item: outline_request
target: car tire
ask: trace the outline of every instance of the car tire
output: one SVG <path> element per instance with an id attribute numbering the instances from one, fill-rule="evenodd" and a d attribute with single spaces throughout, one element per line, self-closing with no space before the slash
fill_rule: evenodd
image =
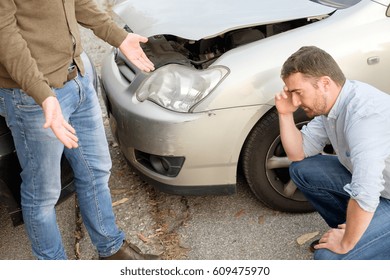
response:
<path id="1" fill-rule="evenodd" d="M 265 115 L 259 121 L 252 130 L 247 139 L 243 149 L 242 160 L 243 171 L 248 184 L 252 191 L 259 200 L 272 209 L 285 212 L 290 212 L 301 213 L 314 211 L 314 209 L 304 196 L 296 187 L 290 178 L 288 168 L 291 162 L 288 160 L 281 143 L 280 137 L 278 115 L 275 107 Z M 294 115 L 295 124 L 300 128 L 309 121 L 303 110 L 298 110 Z"/>

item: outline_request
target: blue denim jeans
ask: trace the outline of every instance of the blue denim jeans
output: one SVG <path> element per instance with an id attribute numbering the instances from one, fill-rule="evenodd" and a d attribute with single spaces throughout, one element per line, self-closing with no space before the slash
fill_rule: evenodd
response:
<path id="1" fill-rule="evenodd" d="M 124 233 L 117 228 L 113 211 L 108 183 L 111 166 L 111 160 L 102 120 L 101 110 L 95 90 L 88 78 L 79 75 L 75 79 L 67 82 L 63 88 L 53 89 L 60 103 L 64 117 L 75 129 L 79 142 L 79 147 L 75 149 L 68 149 L 58 140 L 50 129 L 44 129 L 43 125 L 45 121 L 42 109 L 34 100 L 20 89 L 0 89 L 0 114 L 5 116 L 7 124 L 12 132 L 18 156 L 22 169 L 21 202 L 24 222 L 32 247 L 33 253 L 40 259 L 67 259 L 56 220 L 55 205 L 59 197 L 61 188 L 60 173 L 60 163 L 63 152 L 71 165 L 74 173 L 74 181 L 82 217 L 92 242 L 96 247 L 100 256 L 109 256 L 116 252 L 122 245 L 124 238 Z"/>
<path id="2" fill-rule="evenodd" d="M 344 191 L 343 187 L 347 184 L 351 182 L 352 175 L 338 160 L 336 156 L 322 155 L 317 155 L 298 162 L 293 162 L 290 167 L 290 176 L 293 181 L 324 219 L 330 227 L 336 228 L 340 224 L 345 223 L 347 206 L 350 196 Z M 314 259 L 324 259 L 328 260 L 347 259 L 390 259 L 390 200 L 381 198 L 379 205 L 369 226 L 364 234 L 353 250 L 346 254 L 341 255 L 332 252 L 326 249 L 315 250 Z"/>

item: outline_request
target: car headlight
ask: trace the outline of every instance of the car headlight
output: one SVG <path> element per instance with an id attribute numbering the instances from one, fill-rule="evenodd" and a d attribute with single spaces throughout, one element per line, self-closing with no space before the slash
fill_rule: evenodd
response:
<path id="1" fill-rule="evenodd" d="M 151 74 L 149 76 L 138 89 L 136 92 L 137 99 L 142 102 L 147 99 L 156 103 L 165 108 L 179 112 L 189 112 L 191 108 L 211 93 L 213 90 L 223 79 L 229 72 L 226 67 L 218 66 L 203 70 L 198 70 L 190 68 L 189 67 L 175 64 L 169 64 L 158 69 Z"/>

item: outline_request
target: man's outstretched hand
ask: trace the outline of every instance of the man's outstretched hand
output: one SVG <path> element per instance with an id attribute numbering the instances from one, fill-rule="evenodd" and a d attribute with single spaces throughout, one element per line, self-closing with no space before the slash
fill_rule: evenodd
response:
<path id="1" fill-rule="evenodd" d="M 50 128 L 58 139 L 69 149 L 78 147 L 78 140 L 75 129 L 63 118 L 62 111 L 59 103 L 56 97 L 51 96 L 46 98 L 42 104 L 43 109 L 45 117 L 45 121 L 44 128 Z"/>
<path id="2" fill-rule="evenodd" d="M 154 66 L 153 64 L 146 55 L 140 45 L 140 43 L 145 43 L 149 40 L 147 38 L 133 33 L 129 33 L 126 38 L 119 47 L 120 51 L 136 66 L 142 71 L 149 72 L 154 70 Z"/>

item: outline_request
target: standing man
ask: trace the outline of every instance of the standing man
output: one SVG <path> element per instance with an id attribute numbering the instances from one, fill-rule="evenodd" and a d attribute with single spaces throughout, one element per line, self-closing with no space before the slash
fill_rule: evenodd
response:
<path id="1" fill-rule="evenodd" d="M 288 58 L 282 67 L 281 76 L 285 84 L 283 90 L 274 97 L 279 116 L 282 143 L 289 159 L 293 161 L 290 170 L 291 178 L 328 224 L 331 229 L 323 235 L 315 247 L 314 259 L 390 259 L 390 96 L 367 84 L 356 81 L 347 80 L 334 59 L 327 53 L 316 47 L 303 47 Z M 300 106 L 309 117 L 315 117 L 299 132 L 294 123 L 293 114 Z M 336 156 L 320 154 L 327 143 L 333 146 Z"/>
<path id="2" fill-rule="evenodd" d="M 107 14 L 100 11 L 93 0 L 0 0 L 0 114 L 5 116 L 7 124 L 11 129 L 22 170 L 21 201 L 24 221 L 34 255 L 39 259 L 67 259 L 56 220 L 55 207 L 61 190 L 60 173 L 60 160 L 63 152 L 74 170 L 74 180 L 82 216 L 92 242 L 96 246 L 100 259 L 157 259 L 155 255 L 144 255 L 134 246 L 126 242 L 124 234 L 116 225 L 108 186 L 111 164 L 99 103 L 96 93 L 85 72 L 81 58 L 82 48 L 78 24 L 90 29 L 100 38 L 121 50 L 131 62 L 144 71 L 152 71 L 154 67 L 141 48 L 139 43 L 145 43 L 148 39 L 137 35 L 128 33 L 114 23 Z"/>

